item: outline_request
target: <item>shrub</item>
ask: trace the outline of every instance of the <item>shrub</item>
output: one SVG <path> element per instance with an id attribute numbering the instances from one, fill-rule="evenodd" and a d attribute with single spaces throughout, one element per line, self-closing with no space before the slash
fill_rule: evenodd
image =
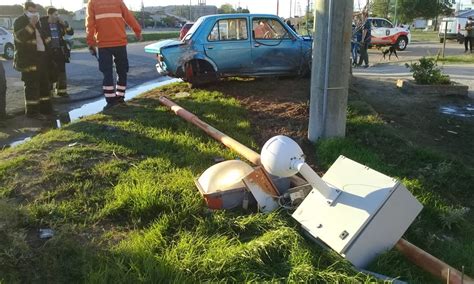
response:
<path id="1" fill-rule="evenodd" d="M 450 79 L 448 75 L 442 74 L 441 70 L 438 68 L 436 60 L 432 58 L 426 58 L 424 57 L 419 60 L 419 63 L 405 64 L 406 68 L 410 68 L 410 72 L 412 72 L 416 83 L 424 85 L 443 84 L 450 84 Z"/>

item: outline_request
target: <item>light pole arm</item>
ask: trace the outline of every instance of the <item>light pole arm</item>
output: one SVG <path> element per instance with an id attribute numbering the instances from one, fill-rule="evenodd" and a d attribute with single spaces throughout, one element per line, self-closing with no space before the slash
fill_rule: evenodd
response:
<path id="1" fill-rule="evenodd" d="M 327 200 L 328 204 L 331 205 L 337 198 L 341 194 L 341 190 L 329 187 L 326 182 L 322 180 L 320 176 L 307 164 L 303 162 L 299 162 L 296 166 L 299 172 L 313 188 L 317 189 Z"/>

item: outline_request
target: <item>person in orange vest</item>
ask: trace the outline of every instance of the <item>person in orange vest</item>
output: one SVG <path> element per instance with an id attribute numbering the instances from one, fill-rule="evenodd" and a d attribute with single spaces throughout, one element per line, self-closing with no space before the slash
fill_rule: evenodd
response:
<path id="1" fill-rule="evenodd" d="M 134 16 L 128 9 L 122 0 L 89 0 L 87 7 L 86 29 L 87 41 L 91 54 L 98 57 L 99 65 L 99 69 L 103 74 L 103 92 L 107 102 L 105 109 L 107 109 L 118 104 L 123 104 L 124 102 L 127 83 L 127 74 L 129 67 L 126 45 L 127 45 L 127 37 L 125 28 L 125 24 L 131 27 L 138 41 L 142 40 L 141 28 Z M 114 86 L 113 73 L 113 62 L 115 62 L 118 77 L 116 86 Z"/>

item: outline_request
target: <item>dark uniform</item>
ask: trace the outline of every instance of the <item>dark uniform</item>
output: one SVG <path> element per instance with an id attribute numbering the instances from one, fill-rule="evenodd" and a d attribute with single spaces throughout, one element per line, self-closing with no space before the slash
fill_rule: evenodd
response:
<path id="1" fill-rule="evenodd" d="M 50 85 L 48 67 L 50 63 L 48 58 L 46 37 L 42 34 L 39 23 L 34 28 L 30 23 L 29 18 L 24 14 L 15 20 L 14 25 L 15 50 L 14 61 L 14 68 L 21 73 L 21 79 L 24 83 L 25 95 L 25 115 L 34 115 L 39 113 L 44 114 L 49 114 L 53 111 L 50 94 Z M 45 47 L 45 51 L 38 50 L 38 46 L 42 46 L 41 43 L 37 46 L 37 39 L 41 40 Z"/>
<path id="2" fill-rule="evenodd" d="M 73 29 L 68 25 L 64 25 L 59 22 L 53 24 L 48 22 L 49 17 L 45 16 L 40 19 L 40 22 L 42 33 L 46 38 L 48 51 L 51 61 L 49 67 L 51 88 L 56 82 L 56 94 L 59 96 L 67 96 L 67 90 L 66 63 L 69 63 L 70 59 L 70 54 L 63 36 L 68 35 L 73 35 L 74 33 Z M 54 93 L 54 89 L 52 89 L 52 94 Z"/>
<path id="3" fill-rule="evenodd" d="M 5 118 L 6 116 L 6 81 L 5 70 L 4 70 L 2 62 L 0 60 L 0 118 Z"/>

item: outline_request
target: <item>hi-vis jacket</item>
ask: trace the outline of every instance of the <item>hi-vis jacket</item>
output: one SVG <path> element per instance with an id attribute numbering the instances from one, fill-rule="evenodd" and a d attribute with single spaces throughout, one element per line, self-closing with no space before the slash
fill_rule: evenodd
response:
<path id="1" fill-rule="evenodd" d="M 88 5 L 86 22 L 87 44 L 90 46 L 98 46 L 99 48 L 123 46 L 127 44 L 127 38 L 125 28 L 125 24 L 131 27 L 138 37 L 141 33 L 141 28 L 134 16 L 128 9 L 122 0 L 89 0 Z"/>

